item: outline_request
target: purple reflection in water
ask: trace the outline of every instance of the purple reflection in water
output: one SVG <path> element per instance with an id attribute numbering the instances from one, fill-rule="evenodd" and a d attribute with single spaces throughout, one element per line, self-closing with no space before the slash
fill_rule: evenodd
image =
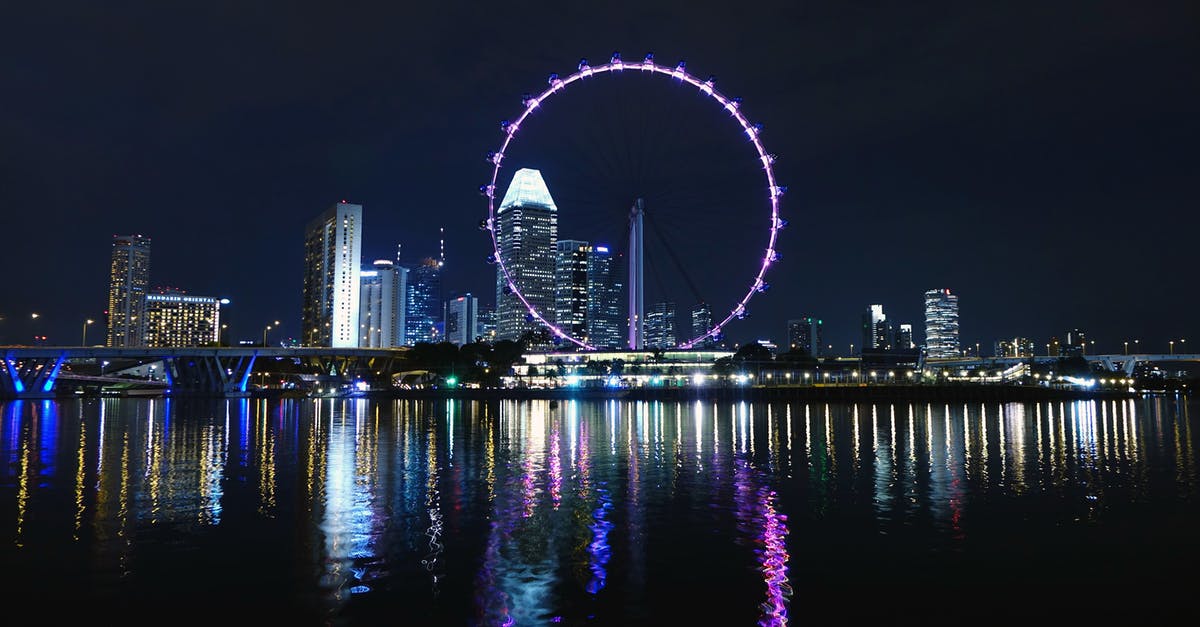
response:
<path id="1" fill-rule="evenodd" d="M 562 488 L 562 472 L 560 456 L 560 433 L 556 422 L 555 426 L 551 433 L 551 444 L 549 464 L 549 473 L 550 493 L 554 510 L 558 510 L 560 506 L 562 498 L 561 492 Z"/>
<path id="2" fill-rule="evenodd" d="M 756 559 L 766 587 L 766 597 L 759 607 L 761 612 L 758 624 L 765 627 L 782 627 L 788 623 L 787 607 L 792 591 L 787 573 L 788 553 L 786 543 L 788 532 L 786 516 L 777 512 L 775 504 L 777 497 L 776 492 L 764 486 L 758 486 L 752 469 L 747 460 L 738 458 L 735 468 L 735 496 L 739 529 L 754 540 Z"/>
<path id="3" fill-rule="evenodd" d="M 598 505 L 593 513 L 594 521 L 589 527 L 592 533 L 592 541 L 588 544 L 589 566 L 593 576 L 586 586 L 587 593 L 596 594 L 605 587 L 607 576 L 607 565 L 611 556 L 611 549 L 608 542 L 608 535 L 614 525 L 608 520 L 609 513 L 613 506 L 609 491 L 603 487 L 597 487 Z"/>

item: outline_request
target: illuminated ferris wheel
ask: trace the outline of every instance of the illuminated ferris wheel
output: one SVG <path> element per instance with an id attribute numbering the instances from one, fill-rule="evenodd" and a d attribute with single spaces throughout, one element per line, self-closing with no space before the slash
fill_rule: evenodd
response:
<path id="1" fill-rule="evenodd" d="M 722 109 L 735 121 L 756 152 L 756 158 L 766 183 L 765 193 L 761 196 L 759 237 L 765 238 L 765 244 L 755 256 L 754 271 L 744 292 L 740 291 L 725 314 L 715 317 L 698 333 L 674 345 L 681 350 L 718 340 L 725 326 L 746 316 L 748 303 L 757 294 L 770 288 L 765 278 L 768 269 L 781 258 L 776 246 L 779 231 L 788 224 L 780 215 L 780 200 L 787 188 L 777 183 L 773 166 L 776 157 L 767 152 L 760 137 L 761 125 L 750 122 L 742 111 L 740 99 L 727 97 L 715 89 L 713 78 L 702 80 L 688 73 L 684 61 L 672 66 L 656 64 L 652 53 L 635 62 L 623 61 L 619 53 L 614 53 L 608 63 L 592 66 L 585 60 L 580 62 L 576 71 L 568 76 L 550 75 L 547 88 L 539 94 L 523 96 L 523 110 L 515 120 L 500 122 L 504 138 L 498 150 L 488 153 L 488 159 L 492 166 L 491 181 L 479 188 L 488 201 L 488 216 L 480 226 L 489 232 L 493 249 L 488 261 L 498 266 L 498 282 L 506 293 L 517 298 L 526 312 L 526 319 L 541 325 L 559 342 L 570 342 L 586 350 L 597 350 L 586 338 L 575 337 L 543 311 L 523 291 L 503 253 L 496 195 L 497 183 L 503 161 L 513 145 L 518 133 L 536 111 L 543 108 L 552 97 L 565 91 L 568 86 L 594 77 L 634 72 L 650 76 L 658 76 L 682 85 L 688 85 Z M 641 203 L 638 199 L 629 214 L 628 233 L 630 239 L 628 288 L 628 348 L 640 350 L 643 336 L 640 326 L 645 322 L 642 294 L 642 226 Z"/>

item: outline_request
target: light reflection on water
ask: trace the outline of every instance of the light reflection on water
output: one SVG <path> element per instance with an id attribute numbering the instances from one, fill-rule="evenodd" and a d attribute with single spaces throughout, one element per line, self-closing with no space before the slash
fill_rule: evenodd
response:
<path id="1" fill-rule="evenodd" d="M 8 402 L 0 408 L 3 455 L 3 557 L 46 580 L 71 570 L 61 585 L 88 586 L 98 603 L 134 598 L 175 581 L 173 595 L 187 597 L 189 586 L 256 585 L 247 602 L 294 602 L 295 614 L 335 623 L 366 622 L 400 611 L 471 624 L 579 623 L 594 620 L 635 623 L 681 616 L 680 601 L 720 595 L 735 624 L 786 625 L 802 600 L 792 594 L 813 584 L 834 545 L 865 547 L 848 560 L 873 566 L 870 553 L 881 548 L 925 555 L 1012 540 L 989 516 L 1018 516 L 1035 531 L 1082 523 L 1103 531 L 1110 515 L 1129 525 L 1129 502 L 1195 510 L 1197 475 L 1188 405 L 1171 397 L 1140 400 L 986 404 L 803 404 L 499 401 L 204 401 L 124 399 Z"/>

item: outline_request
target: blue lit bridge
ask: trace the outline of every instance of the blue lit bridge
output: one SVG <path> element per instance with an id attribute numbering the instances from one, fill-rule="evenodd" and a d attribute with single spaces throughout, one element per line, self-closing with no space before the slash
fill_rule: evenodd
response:
<path id="1" fill-rule="evenodd" d="M 328 380 L 345 383 L 357 379 L 390 382 L 408 349 L 239 347 L 235 348 L 106 348 L 84 347 L 0 347 L 4 362 L 0 380 L 0 398 L 47 398 L 57 396 L 60 384 L 80 388 L 124 387 L 175 395 L 216 396 L 244 396 L 249 393 L 252 375 L 257 372 L 278 371 L 281 361 L 290 370 L 300 370 Z"/>

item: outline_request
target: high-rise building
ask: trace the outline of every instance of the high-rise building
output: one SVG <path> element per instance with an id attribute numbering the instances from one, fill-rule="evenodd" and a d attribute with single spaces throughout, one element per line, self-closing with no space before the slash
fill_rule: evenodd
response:
<path id="1" fill-rule="evenodd" d="M 1007 339 L 995 341 L 993 355 L 997 357 L 1031 357 L 1035 355 L 1035 349 L 1033 341 L 1022 337 Z"/>
<path id="2" fill-rule="evenodd" d="M 151 239 L 140 235 L 118 236 L 113 237 L 107 311 L 107 336 L 106 345 L 110 347 L 139 347 L 144 339 L 145 318 L 144 313 L 145 301 L 149 286 L 150 253 Z"/>
<path id="3" fill-rule="evenodd" d="M 821 355 L 823 321 L 814 317 L 809 316 L 797 319 L 789 320 L 787 332 L 789 351 L 801 352 L 817 358 Z"/>
<path id="4" fill-rule="evenodd" d="M 561 330 L 568 335 L 580 341 L 586 341 L 587 333 L 588 287 L 588 265 L 590 246 L 588 242 L 577 240 L 558 240 L 557 245 L 557 252 L 555 276 L 555 305 L 553 322 Z"/>
<path id="5" fill-rule="evenodd" d="M 925 291 L 925 346 L 927 358 L 934 359 L 954 358 L 959 356 L 959 323 L 958 296 L 943 288 Z"/>
<path id="6" fill-rule="evenodd" d="M 898 332 L 896 336 L 895 348 L 902 350 L 908 350 L 916 348 L 913 338 L 913 330 L 911 324 L 900 324 Z"/>
<path id="7" fill-rule="evenodd" d="M 649 349 L 666 349 L 675 347 L 677 342 L 675 330 L 675 304 L 671 302 L 658 302 L 652 304 L 646 309 L 645 330 L 645 347 Z"/>
<path id="8" fill-rule="evenodd" d="M 689 340 L 704 336 L 702 340 L 696 343 L 692 348 L 709 348 L 716 344 L 716 340 L 710 336 L 705 336 L 714 326 L 711 307 L 708 303 L 701 302 L 693 305 L 690 315 L 691 329 L 691 336 Z"/>
<path id="9" fill-rule="evenodd" d="M 599 349 L 610 349 L 624 346 L 626 330 L 623 303 L 621 296 L 623 285 L 612 254 L 608 246 L 602 245 L 589 246 L 588 261 L 588 310 L 586 315 L 587 335 L 587 343 Z"/>
<path id="10" fill-rule="evenodd" d="M 886 316 L 883 311 L 883 306 L 879 304 L 874 304 L 869 306 L 862 316 L 862 351 L 877 351 L 890 349 L 889 328 Z"/>
<path id="11" fill-rule="evenodd" d="M 539 330 L 541 326 L 512 288 L 516 289 L 539 315 L 552 319 L 555 305 L 554 281 L 557 251 L 557 208 L 539 170 L 522 167 L 516 172 L 496 213 L 494 228 L 501 262 L 508 275 L 497 265 L 496 289 L 497 339 L 519 340 L 526 331 Z"/>
<path id="12" fill-rule="evenodd" d="M 145 306 L 144 345 L 150 347 L 202 347 L 216 345 L 220 339 L 220 299 L 213 297 L 193 296 L 177 290 L 164 290 L 145 295 Z"/>
<path id="13" fill-rule="evenodd" d="M 410 345 L 422 342 L 434 343 L 443 341 L 443 328 L 441 294 L 441 272 L 443 265 L 439 259 L 428 257 L 423 259 L 409 271 L 407 287 L 406 342 Z"/>
<path id="14" fill-rule="evenodd" d="M 357 347 L 360 335 L 359 321 L 362 224 L 362 206 L 341 201 L 335 204 L 308 223 L 305 233 L 305 261 L 306 267 L 303 291 L 302 345 L 316 347 Z"/>
<path id="15" fill-rule="evenodd" d="M 359 326 L 361 331 L 359 347 L 380 348 L 398 347 L 405 345 L 405 324 L 406 320 L 405 301 L 408 278 L 408 269 L 400 266 L 389 260 L 376 260 L 370 269 L 361 271 Z"/>
<path id="16" fill-rule="evenodd" d="M 488 343 L 492 343 L 496 341 L 496 332 L 495 309 L 494 305 L 481 305 L 478 307 L 477 320 L 477 340 Z"/>
<path id="17" fill-rule="evenodd" d="M 479 338 L 478 327 L 478 299 L 469 293 L 448 301 L 445 322 L 445 340 L 459 346 L 475 342 Z"/>

